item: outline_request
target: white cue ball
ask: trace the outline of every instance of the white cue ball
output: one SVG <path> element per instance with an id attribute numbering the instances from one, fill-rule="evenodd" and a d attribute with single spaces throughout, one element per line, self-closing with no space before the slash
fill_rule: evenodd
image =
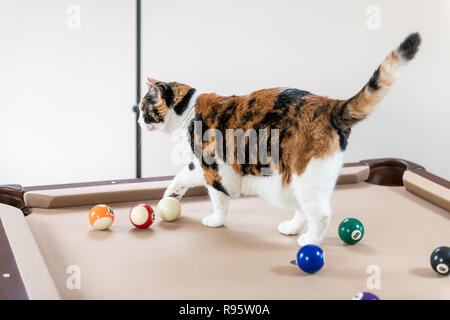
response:
<path id="1" fill-rule="evenodd" d="M 180 202 L 176 199 L 172 197 L 168 197 L 161 200 L 160 200 L 157 206 L 157 212 L 158 214 L 163 220 L 168 221 L 173 221 L 179 218 L 180 214 L 181 208 Z"/>

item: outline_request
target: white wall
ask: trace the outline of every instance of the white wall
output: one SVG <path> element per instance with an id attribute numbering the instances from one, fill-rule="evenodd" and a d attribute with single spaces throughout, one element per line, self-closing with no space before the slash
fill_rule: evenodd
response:
<path id="1" fill-rule="evenodd" d="M 134 173 L 134 118 L 131 107 L 135 100 L 135 32 L 135 4 L 129 1 L 49 0 L 1 0 L 0 6 L 0 184 L 17 183 L 25 185 L 58 183 L 132 177 Z M 71 5 L 78 5 L 81 10 L 80 29 L 71 30 L 66 26 L 69 15 L 65 10 Z"/>
<path id="2" fill-rule="evenodd" d="M 347 162 L 376 157 L 399 157 L 422 164 L 431 171 L 450 179 L 450 48 L 450 1 L 403 0 L 399 1 L 324 0 L 320 1 L 305 1 L 283 0 L 277 1 L 259 0 L 243 1 L 239 0 L 219 1 L 200 0 L 186 1 L 177 0 L 155 1 L 146 0 L 143 5 L 143 73 L 165 81 L 176 80 L 188 83 L 204 91 L 213 91 L 223 95 L 244 94 L 257 89 L 278 86 L 291 86 L 336 98 L 349 98 L 364 85 L 383 58 L 411 32 L 418 31 L 422 34 L 423 44 L 418 56 L 405 70 L 386 98 L 368 120 L 355 127 L 351 136 L 345 159 Z M 148 133 L 144 138 L 144 174 L 149 176 L 173 173 L 175 166 L 169 166 L 170 140 L 159 134 Z M 365 24 L 369 15 L 365 12 L 370 5 L 378 5 L 381 10 L 381 29 L 369 30 Z M 155 157 L 154 150 L 158 150 L 160 158 Z"/>
<path id="3" fill-rule="evenodd" d="M 450 87 L 450 2 L 445 0 L 426 1 L 422 0 L 372 1 L 358 0 L 336 1 L 331 0 L 315 1 L 283 0 L 277 1 L 143 0 L 143 73 L 164 80 L 176 80 L 189 83 L 204 91 L 214 91 L 221 94 L 239 94 L 262 88 L 277 86 L 292 86 L 337 98 L 348 98 L 360 89 L 387 53 L 398 45 L 409 32 L 420 31 L 423 38 L 423 45 L 416 59 L 410 63 L 387 97 L 368 120 L 355 127 L 351 137 L 345 161 L 354 161 L 374 157 L 399 157 L 420 163 L 433 172 L 450 179 L 450 108 L 448 95 Z M 80 0 L 1 0 L 0 9 L 0 183 L 43 184 L 134 177 L 134 116 L 130 109 L 134 101 L 135 87 L 134 1 Z M 178 166 L 170 162 L 171 140 L 161 134 L 145 133 L 143 139 L 143 172 L 145 176 L 174 174 Z M 366 28 L 367 6 L 376 4 L 381 8 L 381 27 L 378 31 Z M 67 7 L 74 4 L 81 8 L 81 29 L 71 31 L 66 27 Z"/>

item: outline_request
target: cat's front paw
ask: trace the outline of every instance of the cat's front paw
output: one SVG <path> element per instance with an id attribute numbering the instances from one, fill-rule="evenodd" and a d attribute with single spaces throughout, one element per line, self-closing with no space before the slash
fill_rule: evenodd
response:
<path id="1" fill-rule="evenodd" d="M 224 219 L 215 214 L 210 214 L 202 219 L 202 224 L 208 227 L 218 227 L 223 226 L 224 222 Z"/>
<path id="2" fill-rule="evenodd" d="M 297 241 L 300 246 L 304 246 L 309 244 L 318 245 L 321 243 L 322 239 L 321 239 L 317 236 L 312 234 L 308 234 L 308 232 L 303 234 L 297 239 Z"/>
<path id="3" fill-rule="evenodd" d="M 278 231 L 283 234 L 288 235 L 293 235 L 298 234 L 303 228 L 304 230 L 304 225 L 295 221 L 288 220 L 283 222 L 278 225 Z"/>
<path id="4" fill-rule="evenodd" d="M 167 189 L 165 192 L 163 196 L 163 198 L 172 197 L 172 198 L 176 198 L 177 200 L 181 200 L 182 196 L 185 192 L 186 188 L 182 187 L 177 187 L 179 188 Z"/>

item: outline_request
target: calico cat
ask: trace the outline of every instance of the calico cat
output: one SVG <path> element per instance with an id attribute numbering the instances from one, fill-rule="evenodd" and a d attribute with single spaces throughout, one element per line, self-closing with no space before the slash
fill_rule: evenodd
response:
<path id="1" fill-rule="evenodd" d="M 178 132 L 180 141 L 190 156 L 189 164 L 177 174 L 163 196 L 171 196 L 180 199 L 190 187 L 203 185 L 207 187 L 214 209 L 213 213 L 203 218 L 202 224 L 209 227 L 219 227 L 224 224 L 230 199 L 244 195 L 259 195 L 273 205 L 295 209 L 293 219 L 279 223 L 278 232 L 289 235 L 300 233 L 298 245 L 318 244 L 322 241 L 329 225 L 331 214 L 330 198 L 342 165 L 343 156 L 352 127 L 371 113 L 375 105 L 381 101 L 396 78 L 399 67 L 414 57 L 422 40 L 417 32 L 406 37 L 397 49 L 391 52 L 376 70 L 366 85 L 354 96 L 346 100 L 333 99 L 292 88 L 276 88 L 259 90 L 244 96 L 220 96 L 214 93 L 200 93 L 192 87 L 178 82 L 165 82 L 147 78 L 148 92 L 140 103 L 140 124 L 150 130 L 158 129 L 171 134 Z M 257 132 L 266 132 L 265 142 L 275 140 L 275 145 L 265 146 L 266 158 L 256 159 L 254 150 L 263 150 L 262 146 L 253 147 L 259 140 L 252 139 L 248 133 L 238 142 L 238 135 L 232 135 L 235 131 L 246 132 Z"/>

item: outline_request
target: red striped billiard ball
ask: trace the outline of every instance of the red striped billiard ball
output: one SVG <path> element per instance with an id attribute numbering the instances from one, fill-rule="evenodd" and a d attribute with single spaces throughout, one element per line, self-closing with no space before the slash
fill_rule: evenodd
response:
<path id="1" fill-rule="evenodd" d="M 143 229 L 147 228 L 153 223 L 155 219 L 155 215 L 153 209 L 147 204 L 142 203 L 135 205 L 131 210 L 129 216 L 130 222 L 137 228 Z"/>

